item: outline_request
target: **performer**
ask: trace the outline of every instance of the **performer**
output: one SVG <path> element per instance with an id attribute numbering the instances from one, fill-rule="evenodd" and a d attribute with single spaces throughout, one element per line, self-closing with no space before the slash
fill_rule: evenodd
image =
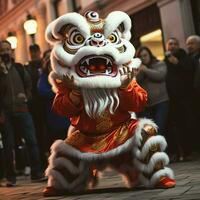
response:
<path id="1" fill-rule="evenodd" d="M 147 187 L 170 188 L 175 186 L 175 182 L 172 169 L 165 167 L 170 160 L 164 151 L 167 145 L 163 136 L 157 135 L 157 127 L 155 123 L 148 119 L 131 119 L 130 112 L 140 112 L 146 104 L 147 98 L 147 94 L 137 83 L 134 78 L 141 63 L 138 58 L 133 58 L 135 51 L 133 45 L 129 42 L 130 38 L 131 21 L 128 15 L 120 11 L 111 12 L 105 19 L 100 19 L 97 12 L 89 11 L 84 17 L 76 13 L 69 13 L 62 16 L 49 24 L 46 31 L 46 37 L 48 42 L 54 46 L 51 55 L 51 59 L 53 70 L 49 78 L 57 94 L 56 95 L 53 106 L 54 111 L 71 119 L 71 123 L 66 140 L 56 140 L 51 148 L 51 155 L 49 159 L 49 165 L 46 171 L 48 178 L 48 184 L 44 191 L 44 196 L 52 196 L 80 192 L 85 190 L 90 187 L 94 187 L 98 182 L 98 172 L 109 166 L 116 170 L 126 178 L 125 181 L 128 187 L 133 187 L 139 184 L 143 184 Z"/>

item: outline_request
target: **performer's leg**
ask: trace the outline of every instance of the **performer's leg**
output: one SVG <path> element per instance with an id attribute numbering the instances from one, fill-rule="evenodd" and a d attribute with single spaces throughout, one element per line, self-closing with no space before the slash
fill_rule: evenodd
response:
<path id="1" fill-rule="evenodd" d="M 118 172 L 122 175 L 122 178 L 125 184 L 128 188 L 132 188 L 138 184 L 139 174 L 139 172 L 135 167 L 132 161 L 133 156 L 131 151 L 128 151 L 110 160 L 110 164 L 111 168 L 112 168 Z"/>
<path id="2" fill-rule="evenodd" d="M 70 151 L 68 155 L 67 153 L 66 155 L 66 151 L 62 151 L 63 145 L 65 145 L 63 141 L 59 140 L 52 145 L 51 152 L 52 150 L 51 155 L 49 159 L 49 165 L 46 171 L 46 175 L 48 176 L 48 181 L 47 186 L 43 193 L 45 197 L 46 196 L 54 196 L 66 194 L 70 192 L 71 193 L 81 192 L 85 190 L 91 178 L 90 173 L 89 165 L 85 162 L 70 155 Z M 62 144 L 62 148 L 58 147 Z"/>
<path id="3" fill-rule="evenodd" d="M 164 167 L 169 163 L 169 159 L 166 153 L 162 152 L 166 149 L 167 144 L 164 137 L 159 135 L 155 135 L 157 134 L 157 128 L 155 124 L 150 120 L 146 119 L 140 119 L 137 129 L 136 129 L 133 154 L 134 154 L 134 163 L 138 170 L 141 172 L 140 177 L 140 181 L 147 187 L 154 187 L 167 188 L 174 187 L 176 183 L 174 179 L 173 172 L 170 168 Z"/>
<path id="4" fill-rule="evenodd" d="M 123 164 L 119 166 L 116 170 L 122 175 L 122 178 L 125 184 L 128 188 L 133 188 L 138 185 L 139 175 L 139 171 L 132 165 L 128 165 L 130 164 L 123 163 Z"/>

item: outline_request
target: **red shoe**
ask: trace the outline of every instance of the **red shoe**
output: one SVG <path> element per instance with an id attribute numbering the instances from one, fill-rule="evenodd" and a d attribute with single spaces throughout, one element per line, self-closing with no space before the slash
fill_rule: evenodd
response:
<path id="1" fill-rule="evenodd" d="M 68 193 L 64 190 L 58 190 L 53 187 L 49 186 L 50 187 L 46 187 L 43 191 L 43 195 L 44 197 L 48 197 L 57 196 L 65 195 Z"/>
<path id="2" fill-rule="evenodd" d="M 176 183 L 176 181 L 175 180 L 168 177 L 162 177 L 156 186 L 156 188 L 160 188 L 164 189 L 171 188 L 175 187 Z"/>

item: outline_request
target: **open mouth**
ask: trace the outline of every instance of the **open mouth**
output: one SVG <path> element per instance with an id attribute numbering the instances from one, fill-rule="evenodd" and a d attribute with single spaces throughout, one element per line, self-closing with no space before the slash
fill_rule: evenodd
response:
<path id="1" fill-rule="evenodd" d="M 80 61 L 76 66 L 76 72 L 80 75 L 78 76 L 85 77 L 101 75 L 106 76 L 111 76 L 113 77 L 117 75 L 117 67 L 115 63 L 114 64 L 114 60 L 111 56 L 105 55 L 98 56 L 96 55 L 91 55 L 81 59 Z"/>

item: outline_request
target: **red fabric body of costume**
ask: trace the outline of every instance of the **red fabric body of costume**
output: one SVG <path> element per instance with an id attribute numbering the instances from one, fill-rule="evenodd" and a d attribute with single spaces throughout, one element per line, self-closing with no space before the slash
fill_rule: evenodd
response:
<path id="1" fill-rule="evenodd" d="M 84 103 L 82 98 L 78 107 L 72 102 L 69 96 L 71 90 L 65 87 L 63 83 L 58 83 L 58 91 L 56 96 L 54 100 L 53 109 L 56 113 L 69 117 L 71 119 L 71 123 L 73 127 L 69 130 L 67 139 L 65 140 L 67 144 L 71 145 L 77 149 L 83 152 L 101 153 L 109 151 L 123 144 L 130 138 L 133 136 L 138 122 L 139 121 L 135 119 L 131 119 L 130 111 L 135 112 L 139 112 L 143 110 L 147 102 L 147 95 L 146 91 L 137 84 L 134 79 L 127 87 L 122 89 L 118 89 L 118 92 L 120 103 L 117 109 L 113 115 L 106 111 L 101 117 L 97 117 L 94 119 L 88 116 L 84 109 Z"/>

